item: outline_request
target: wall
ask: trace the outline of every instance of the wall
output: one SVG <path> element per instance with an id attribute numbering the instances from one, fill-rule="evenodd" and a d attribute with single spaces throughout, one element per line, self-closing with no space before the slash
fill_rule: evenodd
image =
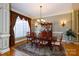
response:
<path id="1" fill-rule="evenodd" d="M 35 25 L 36 19 L 32 19 L 31 22 L 31 28 L 32 30 L 30 31 L 34 31 L 35 29 Z"/>
<path id="2" fill-rule="evenodd" d="M 67 42 L 67 36 L 65 35 L 66 33 L 65 32 L 70 28 L 71 28 L 72 23 L 71 22 L 72 18 L 72 14 L 70 13 L 66 13 L 68 14 L 64 14 L 56 15 L 51 17 L 47 17 L 44 19 L 48 19 L 45 21 L 49 21 L 53 23 L 53 28 L 52 26 L 53 32 L 53 34 L 57 36 L 58 37 L 59 37 L 61 33 L 65 33 L 64 34 L 63 40 L 64 38 Z M 60 23 L 63 19 L 64 20 L 66 21 L 66 25 L 64 27 L 60 25 L 62 24 Z"/>
<path id="3" fill-rule="evenodd" d="M 71 29 L 71 26 L 72 22 L 71 24 L 72 17 L 72 13 L 71 12 L 69 13 L 63 14 L 52 16 L 43 18 L 47 21 L 50 22 L 54 23 L 53 24 L 53 28 L 52 26 L 53 32 L 55 34 L 59 34 L 63 32 L 66 32 L 70 27 Z M 66 20 L 67 22 L 65 26 L 63 28 L 60 23 L 61 20 Z M 32 30 L 34 30 L 34 25 L 36 20 L 34 18 L 32 21 Z M 65 37 L 64 35 L 64 39 L 67 39 Z"/>
<path id="4" fill-rule="evenodd" d="M 71 13 L 66 13 L 68 14 L 64 14 L 53 16 L 44 18 L 47 20 L 45 21 L 49 21 L 53 23 L 53 27 L 51 28 L 53 28 L 53 32 L 64 32 L 69 28 L 71 28 L 71 21 L 72 17 Z M 61 20 L 66 20 L 67 21 L 65 26 L 63 28 L 60 23 Z"/>

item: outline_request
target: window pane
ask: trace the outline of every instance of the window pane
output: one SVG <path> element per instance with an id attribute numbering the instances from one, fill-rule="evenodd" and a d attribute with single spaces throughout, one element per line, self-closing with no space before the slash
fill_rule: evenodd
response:
<path id="1" fill-rule="evenodd" d="M 30 32 L 30 28 L 28 23 L 29 22 L 23 19 L 21 20 L 19 16 L 18 16 L 16 20 L 16 23 L 14 27 L 15 38 L 19 38 L 24 37 L 27 35 L 27 32 Z"/>

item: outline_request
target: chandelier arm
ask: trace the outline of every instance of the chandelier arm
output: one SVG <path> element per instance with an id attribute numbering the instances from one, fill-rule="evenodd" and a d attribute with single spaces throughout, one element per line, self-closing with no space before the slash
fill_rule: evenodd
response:
<path id="1" fill-rule="evenodd" d="M 42 18 L 42 6 L 40 6 L 40 22 Z"/>

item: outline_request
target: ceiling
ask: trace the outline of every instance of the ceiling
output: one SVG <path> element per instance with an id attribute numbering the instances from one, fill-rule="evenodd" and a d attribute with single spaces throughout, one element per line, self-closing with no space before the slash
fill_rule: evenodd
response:
<path id="1" fill-rule="evenodd" d="M 56 15 L 70 12 L 72 9 L 72 4 L 70 3 L 13 3 L 11 4 L 12 10 L 13 10 L 17 11 L 25 15 L 35 18 L 39 18 L 40 16 L 40 5 L 44 6 L 42 8 L 42 17 L 46 17 Z"/>

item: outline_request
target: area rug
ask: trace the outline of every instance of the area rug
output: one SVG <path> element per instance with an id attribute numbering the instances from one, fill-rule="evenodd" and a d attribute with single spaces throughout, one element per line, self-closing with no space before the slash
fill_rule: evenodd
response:
<path id="1" fill-rule="evenodd" d="M 65 56 L 65 51 L 62 45 L 62 49 L 60 51 L 58 47 L 52 47 L 52 51 L 49 47 L 45 46 L 47 47 L 37 48 L 35 44 L 34 43 L 32 47 L 31 43 L 27 43 L 29 44 L 26 44 L 16 47 L 16 49 L 25 53 L 29 55 L 30 56 Z"/>

